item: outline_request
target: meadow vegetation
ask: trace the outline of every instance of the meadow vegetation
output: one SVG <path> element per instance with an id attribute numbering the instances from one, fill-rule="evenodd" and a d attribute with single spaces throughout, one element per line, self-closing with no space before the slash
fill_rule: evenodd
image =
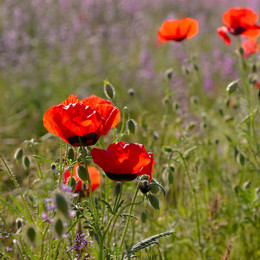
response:
<path id="1" fill-rule="evenodd" d="M 238 7 L 250 8 L 260 15 L 260 2 L 256 0 L 247 1 L 237 0 L 196 1 L 188 0 L 130 0 L 85 0 L 81 1 L 65 0 L 33 0 L 21 1 L 14 0 L 0 2 L 0 175 L 0 259 L 115 259 L 218 259 L 260 259 L 260 166 L 259 125 L 260 57 L 258 51 L 247 55 L 243 42 L 245 38 L 241 34 L 229 35 L 232 44 L 226 44 L 217 33 L 217 28 L 223 26 L 222 16 L 229 8 Z M 71 144 L 43 125 L 43 116 L 49 108 L 66 100 L 72 94 L 76 94 L 79 100 L 95 95 L 107 100 L 120 111 L 121 118 L 107 134 L 101 131 L 99 139 L 85 147 L 81 140 Z M 127 177 L 118 179 L 103 167 L 100 157 L 111 144 L 118 142 L 130 143 L 136 160 L 149 158 L 149 171 L 141 169 L 140 176 L 130 181 Z M 197 20 L 199 25 L 199 33 L 190 39 L 163 42 L 158 39 L 157 33 L 163 22 L 169 19 L 179 19 L 190 17 Z M 86 173 L 87 167 L 98 167 L 101 177 L 94 188 L 86 189 L 91 178 L 90 168 Z M 82 185 L 78 194 L 73 192 L 79 179 Z M 133 143 L 143 144 L 145 148 L 135 147 Z M 67 169 L 68 175 L 64 186 L 64 173 Z M 75 178 L 76 170 L 81 179 Z"/>

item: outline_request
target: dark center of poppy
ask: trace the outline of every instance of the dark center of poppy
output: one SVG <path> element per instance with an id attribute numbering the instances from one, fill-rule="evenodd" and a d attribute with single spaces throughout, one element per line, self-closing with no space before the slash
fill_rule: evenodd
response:
<path id="1" fill-rule="evenodd" d="M 67 140 L 71 145 L 76 146 L 81 146 L 79 145 L 85 146 L 89 146 L 93 145 L 97 142 L 99 138 L 97 134 L 95 133 L 89 133 L 89 134 L 82 137 L 80 136 L 73 136 L 68 138 Z"/>
<path id="2" fill-rule="evenodd" d="M 121 174 L 106 172 L 107 177 L 111 179 L 111 180 L 118 181 L 131 181 L 135 179 L 136 179 L 137 175 L 137 173 L 129 174 Z"/>
<path id="3" fill-rule="evenodd" d="M 239 35 L 246 31 L 246 28 L 245 28 L 241 26 L 240 26 L 236 28 L 231 28 L 230 27 L 229 32 L 234 35 Z"/>

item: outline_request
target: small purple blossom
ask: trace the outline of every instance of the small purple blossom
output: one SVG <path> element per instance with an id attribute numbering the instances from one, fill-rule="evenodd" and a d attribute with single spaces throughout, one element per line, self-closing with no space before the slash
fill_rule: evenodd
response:
<path id="1" fill-rule="evenodd" d="M 94 241 L 89 241 L 89 242 L 85 239 L 85 235 L 84 233 L 80 234 L 81 233 L 76 233 L 76 237 L 73 241 L 73 248 L 72 248 L 66 251 L 75 251 L 76 253 L 77 260 L 82 259 L 86 260 L 88 259 L 88 255 L 86 252 L 83 256 L 84 250 L 84 248 L 89 245 L 90 247 L 93 242 Z"/>
<path id="2" fill-rule="evenodd" d="M 45 221 L 49 223 L 54 223 L 54 220 L 49 218 L 48 217 L 47 213 L 43 212 L 42 213 L 42 217 L 44 220 Z"/>

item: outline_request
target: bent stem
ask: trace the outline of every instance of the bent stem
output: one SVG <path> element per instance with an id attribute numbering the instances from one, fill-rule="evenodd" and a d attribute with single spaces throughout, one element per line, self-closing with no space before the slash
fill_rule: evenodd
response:
<path id="1" fill-rule="evenodd" d="M 137 188 L 135 192 L 134 196 L 132 200 L 130 209 L 129 210 L 129 214 L 125 228 L 123 234 L 120 245 L 119 250 L 120 252 L 122 249 L 123 245 L 126 235 L 130 221 L 130 217 L 132 213 L 133 207 L 135 203 L 136 198 L 139 190 L 137 186 Z M 123 254 L 122 255 L 123 257 Z"/>
<path id="2" fill-rule="evenodd" d="M 193 185 L 191 180 L 190 173 L 185 160 L 182 154 L 182 153 L 177 150 L 172 151 L 178 153 L 181 158 L 182 159 L 185 170 L 188 177 L 188 179 L 192 192 L 195 206 L 196 222 L 197 227 L 198 241 L 200 247 L 199 251 L 200 251 L 201 258 L 204 259 L 204 257 L 202 251 L 201 237 L 200 230 L 200 225 L 198 213 L 198 205 L 197 200 L 196 191 Z"/>

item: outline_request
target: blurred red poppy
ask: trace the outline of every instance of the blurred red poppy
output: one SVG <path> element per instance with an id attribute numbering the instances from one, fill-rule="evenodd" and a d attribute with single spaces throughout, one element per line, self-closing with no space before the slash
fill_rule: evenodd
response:
<path id="1" fill-rule="evenodd" d="M 221 27 L 217 28 L 217 33 L 218 31 L 220 37 L 224 39 L 227 44 L 230 44 L 230 40 L 227 34 L 227 32 L 228 32 L 234 35 L 240 35 L 248 37 L 255 37 L 259 36 L 260 32 L 260 26 L 256 24 L 259 15 L 249 8 L 230 8 L 230 9 L 226 11 L 223 15 L 223 23 L 226 25 Z M 225 30 L 223 29 L 226 28 Z"/>
<path id="2" fill-rule="evenodd" d="M 93 192 L 100 184 L 101 177 L 100 176 L 100 171 L 95 167 L 87 167 L 90 178 L 91 184 L 91 188 Z M 72 175 L 76 181 L 76 183 L 77 183 L 75 188 L 74 193 L 79 193 L 77 192 L 83 191 L 83 182 L 81 178 L 78 175 L 76 170 L 78 166 L 78 164 L 75 164 Z M 63 174 L 64 184 L 67 185 L 70 177 L 70 171 L 68 168 Z M 89 194 L 89 190 L 87 186 L 86 192 Z"/>
<path id="3" fill-rule="evenodd" d="M 147 153 L 145 149 L 144 145 L 135 143 L 126 143 L 121 141 L 116 143 L 111 144 L 107 149 L 103 149 L 93 148 L 91 152 L 93 159 L 94 163 L 101 167 L 108 177 L 113 180 L 118 181 L 129 181 L 133 180 L 139 176 L 144 175 L 148 175 L 150 182 L 153 170 L 154 158 L 152 153 Z"/>
<path id="4" fill-rule="evenodd" d="M 256 53 L 257 51 L 258 53 L 259 48 L 259 46 L 258 42 L 256 38 L 249 38 L 245 39 L 242 43 L 242 47 L 244 51 L 243 55 L 245 58 L 252 54 Z"/>
<path id="5" fill-rule="evenodd" d="M 190 18 L 185 18 L 181 20 L 173 19 L 175 20 L 167 20 L 163 22 L 158 32 L 158 37 L 162 42 L 166 42 L 171 40 L 176 41 L 180 41 L 194 37 L 198 33 L 199 29 L 199 25 L 197 20 Z"/>
<path id="6" fill-rule="evenodd" d="M 46 129 L 50 132 L 58 136 L 68 143 L 74 146 L 80 146 L 80 142 L 84 146 L 94 145 L 102 134 L 106 135 L 110 129 L 116 126 L 120 120 L 120 110 L 110 102 L 93 95 L 89 98 L 86 98 L 82 100 L 78 100 L 76 95 L 71 95 L 64 101 L 61 104 L 53 106 L 47 110 L 43 117 L 43 122 Z"/>

